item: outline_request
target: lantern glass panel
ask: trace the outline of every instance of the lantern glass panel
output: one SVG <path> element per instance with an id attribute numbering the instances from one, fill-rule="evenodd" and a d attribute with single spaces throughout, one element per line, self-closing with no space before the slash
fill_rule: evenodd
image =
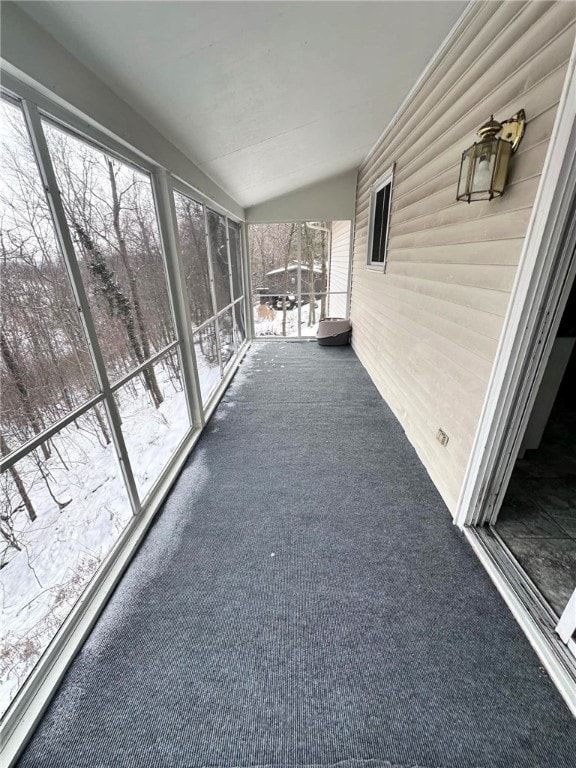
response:
<path id="1" fill-rule="evenodd" d="M 496 162 L 496 156 L 498 140 L 493 139 L 479 142 L 474 146 L 473 161 L 472 179 L 469 201 L 490 200 L 492 196 L 491 189 L 494 170 Z"/>
<path id="2" fill-rule="evenodd" d="M 512 144 L 507 141 L 498 139 L 498 150 L 492 184 L 493 196 L 501 196 L 504 191 L 507 179 L 507 175 L 509 163 L 512 153 Z"/>
<path id="3" fill-rule="evenodd" d="M 462 156 L 459 183 L 458 185 L 457 200 L 468 199 L 470 180 L 471 156 L 474 150 L 475 145 L 464 151 Z"/>

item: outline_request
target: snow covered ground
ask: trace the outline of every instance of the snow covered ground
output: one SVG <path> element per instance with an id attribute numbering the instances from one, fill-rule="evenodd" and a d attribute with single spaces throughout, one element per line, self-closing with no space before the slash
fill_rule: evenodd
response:
<path id="1" fill-rule="evenodd" d="M 220 381 L 221 380 L 219 362 L 210 360 L 208 356 L 204 354 L 199 341 L 195 339 L 194 345 L 203 404 L 206 404 L 210 396 Z"/>
<path id="2" fill-rule="evenodd" d="M 275 336 L 298 337 L 298 306 L 286 311 L 286 324 L 285 333 L 283 333 L 283 311 L 273 309 L 264 304 L 259 304 L 254 307 L 254 319 L 255 335 L 259 337 L 264 336 Z M 301 336 L 316 336 L 320 314 L 319 302 L 316 302 L 315 309 L 316 323 L 308 325 L 310 314 L 310 304 L 304 304 L 301 308 L 300 322 Z"/>
<path id="3" fill-rule="evenodd" d="M 20 549 L 8 547 L 0 573 L 0 713 L 4 712 L 71 609 L 131 518 L 132 514 L 113 445 L 107 444 L 92 410 L 58 433 L 51 441 L 51 457 L 39 466 L 30 455 L 15 465 L 38 517 L 31 522 L 8 471 L 2 478 L 1 498 L 3 515 L 11 511 L 14 524 L 14 535 Z M 140 377 L 136 377 L 116 394 L 128 451 L 141 498 L 148 492 L 189 428 L 188 412 L 181 382 L 167 366 L 158 363 L 155 368 L 159 386 L 165 399 L 158 409 L 154 407 Z M 212 387 L 217 373 L 208 366 L 204 372 L 205 386 Z"/>

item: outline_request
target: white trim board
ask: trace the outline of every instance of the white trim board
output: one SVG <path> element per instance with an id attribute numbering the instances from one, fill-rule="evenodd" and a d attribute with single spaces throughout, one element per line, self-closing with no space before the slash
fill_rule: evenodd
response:
<path id="1" fill-rule="evenodd" d="M 576 42 L 569 63 L 563 90 L 543 170 L 493 367 L 456 510 L 455 523 L 460 527 L 494 521 L 501 489 L 507 482 L 519 445 L 519 432 L 529 415 L 526 411 L 536 394 L 538 380 L 551 349 L 553 322 L 559 323 L 558 304 L 567 297 L 564 283 L 575 270 L 572 263 L 570 220 L 573 197 L 576 191 Z"/>

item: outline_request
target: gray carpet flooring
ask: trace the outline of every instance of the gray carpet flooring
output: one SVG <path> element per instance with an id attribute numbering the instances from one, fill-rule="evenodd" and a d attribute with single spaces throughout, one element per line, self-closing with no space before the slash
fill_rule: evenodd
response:
<path id="1" fill-rule="evenodd" d="M 173 490 L 160 515 L 66 678 L 20 761 L 21 768 L 226 768 L 315 766 L 349 768 L 572 768 L 576 763 L 576 727 L 572 717 L 463 536 L 456 530 L 444 505 L 400 427 L 350 348 L 322 348 L 311 343 L 254 345 Z"/>

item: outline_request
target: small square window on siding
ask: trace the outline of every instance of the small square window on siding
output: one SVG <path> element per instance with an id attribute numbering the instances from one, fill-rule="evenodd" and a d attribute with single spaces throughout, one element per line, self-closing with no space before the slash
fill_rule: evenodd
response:
<path id="1" fill-rule="evenodd" d="M 371 194 L 370 217 L 370 228 L 368 258 L 368 266 L 384 267 L 385 262 L 389 224 L 391 196 L 393 177 L 393 166 L 374 184 Z"/>

